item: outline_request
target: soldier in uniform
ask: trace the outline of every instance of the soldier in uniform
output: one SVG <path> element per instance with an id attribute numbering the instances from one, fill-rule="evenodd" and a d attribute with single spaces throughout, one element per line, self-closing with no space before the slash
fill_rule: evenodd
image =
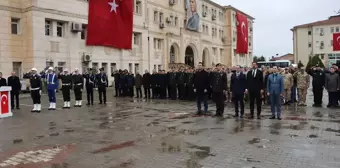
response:
<path id="1" fill-rule="evenodd" d="M 93 68 L 89 68 L 87 72 L 84 75 L 83 73 L 83 78 L 85 78 L 85 84 L 87 95 L 87 104 L 85 105 L 93 105 L 93 90 L 95 86 L 95 82 L 96 78 L 92 69 Z"/>
<path id="2" fill-rule="evenodd" d="M 306 73 L 305 73 L 304 69 L 301 68 L 300 70 L 295 72 L 294 76 L 295 76 L 297 80 L 298 98 L 298 105 L 301 106 L 306 106 L 306 100 L 307 90 L 309 86 L 310 82 L 310 78 L 308 74 Z"/>
<path id="3" fill-rule="evenodd" d="M 81 107 L 82 105 L 82 97 L 83 81 L 83 77 L 80 73 L 79 75 L 79 70 L 77 67 L 72 75 L 73 83 L 72 81 L 74 90 L 75 98 L 76 102 L 74 106 L 77 107 Z"/>
<path id="4" fill-rule="evenodd" d="M 56 108 L 56 91 L 58 88 L 58 79 L 57 75 L 53 72 L 53 67 L 49 67 L 48 69 L 41 77 L 46 79 L 47 84 L 47 88 L 48 94 L 50 105 L 48 109 L 49 110 L 55 110 Z"/>
<path id="5" fill-rule="evenodd" d="M 62 92 L 63 96 L 64 104 L 63 108 L 70 108 L 70 91 L 72 88 L 72 77 L 70 73 L 69 75 L 68 69 L 64 69 L 64 72 L 59 75 L 58 78 L 61 79 L 62 85 Z"/>
<path id="6" fill-rule="evenodd" d="M 111 76 L 114 77 L 115 89 L 115 96 L 113 97 L 119 97 L 119 91 L 120 93 L 119 89 L 119 85 L 120 75 L 120 71 L 115 70 L 117 71 L 113 72 Z"/>
<path id="7" fill-rule="evenodd" d="M 165 71 L 166 70 L 160 70 L 159 77 L 159 81 L 158 79 L 159 85 L 159 98 L 162 99 L 166 99 L 166 95 L 167 79 L 166 81 L 167 77 Z"/>
<path id="8" fill-rule="evenodd" d="M 282 75 L 284 79 L 284 93 L 283 93 L 284 95 L 285 105 L 289 105 L 290 100 L 291 96 L 291 89 L 293 85 L 293 76 L 290 72 L 289 74 L 289 69 L 287 68 L 286 67 L 283 74 L 282 72 Z"/>
<path id="9" fill-rule="evenodd" d="M 145 70 L 145 74 L 144 74 L 142 79 L 143 83 L 142 83 L 144 90 L 145 97 L 143 98 L 148 99 L 146 98 L 150 99 L 151 97 L 150 93 L 151 81 L 151 76 L 148 70 Z"/>
<path id="10" fill-rule="evenodd" d="M 143 82 L 142 75 L 138 72 L 136 72 L 135 79 L 135 84 L 136 94 L 136 98 L 141 98 L 143 97 L 141 87 L 142 89 L 142 80 Z"/>
<path id="11" fill-rule="evenodd" d="M 100 103 L 98 104 L 102 104 L 102 103 L 106 104 L 106 89 L 108 86 L 108 80 L 107 76 L 104 72 L 104 68 L 100 68 L 100 73 L 96 75 L 96 81 L 98 89 L 99 97 L 99 101 Z"/>
<path id="12" fill-rule="evenodd" d="M 224 95 L 227 90 L 227 78 L 226 73 L 222 71 L 222 68 L 220 64 L 217 64 L 214 72 L 212 72 L 212 78 L 211 84 L 212 88 L 213 100 L 215 101 L 216 105 L 216 112 L 215 116 L 219 117 L 223 117 L 224 109 L 224 105 L 225 95 Z"/>
<path id="13" fill-rule="evenodd" d="M 181 101 L 182 100 L 185 98 L 185 77 L 184 68 L 182 67 L 176 74 L 177 87 L 178 91 L 178 97 Z"/>
<path id="14" fill-rule="evenodd" d="M 188 100 L 192 100 L 194 99 L 193 82 L 193 69 L 191 68 L 189 68 L 186 73 L 186 99 Z"/>
<path id="15" fill-rule="evenodd" d="M 128 73 L 127 78 L 127 83 L 128 95 L 129 97 L 133 97 L 134 95 L 134 83 L 135 85 L 134 73 L 133 75 L 130 71 L 130 73 Z"/>
<path id="16" fill-rule="evenodd" d="M 325 74 L 318 65 L 315 67 L 310 68 L 312 69 L 307 70 L 307 73 L 311 76 L 313 77 L 312 83 L 314 99 L 314 103 L 313 106 L 316 107 L 320 107 L 322 106 L 323 88 L 324 90 L 325 80 Z"/>
<path id="17" fill-rule="evenodd" d="M 31 97 L 33 101 L 34 107 L 32 111 L 31 109 L 31 112 L 35 112 L 40 113 L 41 111 L 41 93 L 42 81 L 40 75 L 37 74 L 37 70 L 36 68 L 32 68 L 30 72 L 27 74 L 26 78 L 28 78 L 30 79 L 30 83 Z"/>
<path id="18" fill-rule="evenodd" d="M 154 99 L 158 97 L 157 85 L 158 81 L 158 75 L 156 70 L 153 70 L 153 72 L 151 76 L 151 80 L 152 94 L 152 98 Z"/>
<path id="19" fill-rule="evenodd" d="M 167 75 L 168 85 L 168 95 L 170 99 L 175 100 L 177 99 L 177 93 L 176 78 L 176 73 L 174 69 L 174 67 L 172 67 L 170 71 L 169 71 Z"/>

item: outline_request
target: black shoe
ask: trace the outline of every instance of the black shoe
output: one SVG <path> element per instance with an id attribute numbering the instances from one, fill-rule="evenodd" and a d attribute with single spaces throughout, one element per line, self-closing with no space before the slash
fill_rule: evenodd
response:
<path id="1" fill-rule="evenodd" d="M 98 103 L 101 104 L 102 104 L 102 102 Z"/>
<path id="2" fill-rule="evenodd" d="M 11 107 L 12 111 L 14 108 L 15 107 Z"/>
<path id="3" fill-rule="evenodd" d="M 236 114 L 232 116 L 235 118 L 238 118 L 239 116 L 240 115 Z"/>
<path id="4" fill-rule="evenodd" d="M 88 106 L 91 104 L 89 103 L 85 104 Z"/>
<path id="5" fill-rule="evenodd" d="M 20 107 L 16 107 L 16 109 L 20 109 Z"/>
<path id="6" fill-rule="evenodd" d="M 277 119 L 275 118 L 277 117 L 273 116 L 268 119 Z"/>
<path id="7" fill-rule="evenodd" d="M 202 115 L 202 111 L 198 111 L 197 110 L 196 115 Z"/>
<path id="8" fill-rule="evenodd" d="M 254 116 L 252 115 L 248 118 L 250 119 L 254 119 Z"/>
<path id="9" fill-rule="evenodd" d="M 281 120 L 281 118 L 279 117 L 276 119 Z"/>
<path id="10" fill-rule="evenodd" d="M 242 115 L 239 117 L 242 119 L 245 117 Z"/>
<path id="11" fill-rule="evenodd" d="M 258 114 L 257 119 L 261 119 L 261 116 L 259 115 Z"/>

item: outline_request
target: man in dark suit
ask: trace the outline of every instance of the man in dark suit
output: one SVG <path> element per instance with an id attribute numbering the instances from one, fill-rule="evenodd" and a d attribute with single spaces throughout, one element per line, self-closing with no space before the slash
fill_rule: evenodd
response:
<path id="1" fill-rule="evenodd" d="M 194 92 L 196 92 L 197 111 L 197 115 L 201 115 L 202 114 L 201 107 L 201 102 L 203 102 L 204 106 L 204 112 L 205 116 L 207 114 L 208 106 L 207 100 L 208 98 L 208 94 L 207 96 L 209 85 L 210 87 L 209 78 L 209 73 L 203 69 L 201 61 L 198 65 L 197 70 L 194 75 L 192 81 L 194 89 Z"/>
<path id="2" fill-rule="evenodd" d="M 102 103 L 106 104 L 106 89 L 108 86 L 108 80 L 107 76 L 104 72 L 104 68 L 101 68 L 99 74 L 97 74 L 96 79 L 96 81 L 98 89 L 99 95 L 99 99 L 100 103 L 98 104 L 102 104 Z"/>
<path id="3" fill-rule="evenodd" d="M 11 96 L 11 107 L 13 110 L 15 106 L 14 101 L 14 96 L 16 100 L 16 109 L 20 109 L 19 106 L 19 93 L 21 89 L 21 85 L 20 80 L 18 76 L 17 77 L 15 72 L 12 72 L 10 77 L 8 77 L 8 86 L 11 86 L 12 87 Z"/>
<path id="4" fill-rule="evenodd" d="M 239 67 L 241 66 L 236 66 L 236 68 L 234 72 L 231 76 L 230 86 L 230 90 L 232 94 L 232 99 L 234 102 L 235 109 L 235 113 L 234 117 L 236 118 L 239 117 L 239 104 L 240 106 L 240 118 L 243 118 L 244 112 L 244 95 L 247 85 L 247 81 L 246 76 L 243 72 L 243 69 Z"/>
<path id="5" fill-rule="evenodd" d="M 247 87 L 246 92 L 249 93 L 250 105 L 250 114 L 251 114 L 250 118 L 253 119 L 254 117 L 254 105 L 256 99 L 257 111 L 257 118 L 260 119 L 261 119 L 261 104 L 262 106 L 261 97 L 261 93 L 263 93 L 264 83 L 263 78 L 263 74 L 261 70 L 258 70 L 258 68 L 257 63 L 253 62 L 252 65 L 252 69 L 249 70 L 247 74 Z"/>
<path id="6" fill-rule="evenodd" d="M 0 87 L 3 86 L 7 86 L 7 84 L 6 79 L 2 77 L 2 72 L 0 72 Z"/>
<path id="7" fill-rule="evenodd" d="M 223 117 L 224 109 L 224 102 L 225 96 L 224 94 L 227 89 L 227 78 L 226 73 L 222 71 L 222 68 L 220 64 L 217 64 L 216 67 L 215 71 L 212 72 L 211 81 L 212 92 L 213 98 L 216 104 L 216 112 L 215 116 L 218 117 Z"/>

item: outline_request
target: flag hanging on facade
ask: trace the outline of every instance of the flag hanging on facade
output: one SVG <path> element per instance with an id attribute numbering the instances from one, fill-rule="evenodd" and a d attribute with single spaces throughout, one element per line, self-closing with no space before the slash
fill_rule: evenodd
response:
<path id="1" fill-rule="evenodd" d="M 340 33 L 334 33 L 333 36 L 333 51 L 340 51 Z"/>
<path id="2" fill-rule="evenodd" d="M 246 16 L 239 12 L 236 13 L 237 25 L 237 41 L 236 52 L 240 54 L 248 54 L 248 20 Z"/>

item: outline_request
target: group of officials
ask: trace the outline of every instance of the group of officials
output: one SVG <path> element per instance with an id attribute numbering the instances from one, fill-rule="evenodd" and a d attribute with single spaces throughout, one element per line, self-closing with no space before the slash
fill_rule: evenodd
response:
<path id="1" fill-rule="evenodd" d="M 255 116 L 254 111 L 256 103 L 257 118 L 261 120 L 261 109 L 262 103 L 267 103 L 271 105 L 272 116 L 271 119 L 277 119 L 281 120 L 281 107 L 282 101 L 286 105 L 297 101 L 295 94 L 298 94 L 298 106 L 305 106 L 307 90 L 309 86 L 309 75 L 313 77 L 314 106 L 319 108 L 322 104 L 322 97 L 324 87 L 329 93 L 329 102 L 328 107 L 337 107 L 339 102 L 340 78 L 335 64 L 327 71 L 317 66 L 307 70 L 288 67 L 284 69 L 280 69 L 276 66 L 269 68 L 266 67 L 258 68 L 256 63 L 252 63 L 251 69 L 245 69 L 238 66 L 226 70 L 222 65 L 218 64 L 212 69 L 205 69 L 200 62 L 195 69 L 191 68 L 181 68 L 177 70 L 173 68 L 167 73 L 163 70 L 155 71 L 151 74 L 147 71 L 142 75 L 137 72 L 135 75 L 126 70 L 113 72 L 111 76 L 114 77 L 115 97 L 134 97 L 134 89 L 136 92 L 136 98 L 143 98 L 142 87 L 144 90 L 144 98 L 148 99 L 150 98 L 192 100 L 196 98 L 198 115 L 207 114 L 208 110 L 208 99 L 212 98 L 216 104 L 216 112 L 215 116 L 222 117 L 224 112 L 224 102 L 229 100 L 234 102 L 235 109 L 235 113 L 234 117 L 244 118 L 244 105 L 245 97 L 248 97 L 250 106 L 250 117 L 252 120 Z M 98 89 L 100 104 L 106 104 L 106 89 L 108 86 L 108 78 L 102 67 L 98 73 L 93 69 L 89 68 L 84 74 L 80 74 L 77 68 L 71 73 L 66 69 L 61 73 L 56 72 L 51 66 L 45 71 L 38 73 L 36 68 L 32 68 L 28 73 L 24 74 L 24 78 L 29 78 L 31 94 L 34 106 L 31 112 L 41 112 L 41 98 L 42 82 L 45 81 L 47 85 L 47 91 L 49 99 L 49 110 L 56 110 L 56 93 L 60 82 L 64 103 L 63 108 L 70 108 L 71 95 L 71 90 L 74 90 L 75 102 L 74 107 L 82 107 L 82 93 L 85 84 L 87 96 L 87 105 L 93 105 L 93 93 L 95 88 Z M 13 71 L 13 73 L 8 79 L 8 84 L 0 72 L 0 86 L 12 86 L 11 99 L 12 108 L 19 108 L 19 100 L 18 95 L 21 88 L 20 80 Z M 14 97 L 16 97 L 16 103 L 14 103 Z M 204 109 L 201 109 L 202 102 Z"/>

